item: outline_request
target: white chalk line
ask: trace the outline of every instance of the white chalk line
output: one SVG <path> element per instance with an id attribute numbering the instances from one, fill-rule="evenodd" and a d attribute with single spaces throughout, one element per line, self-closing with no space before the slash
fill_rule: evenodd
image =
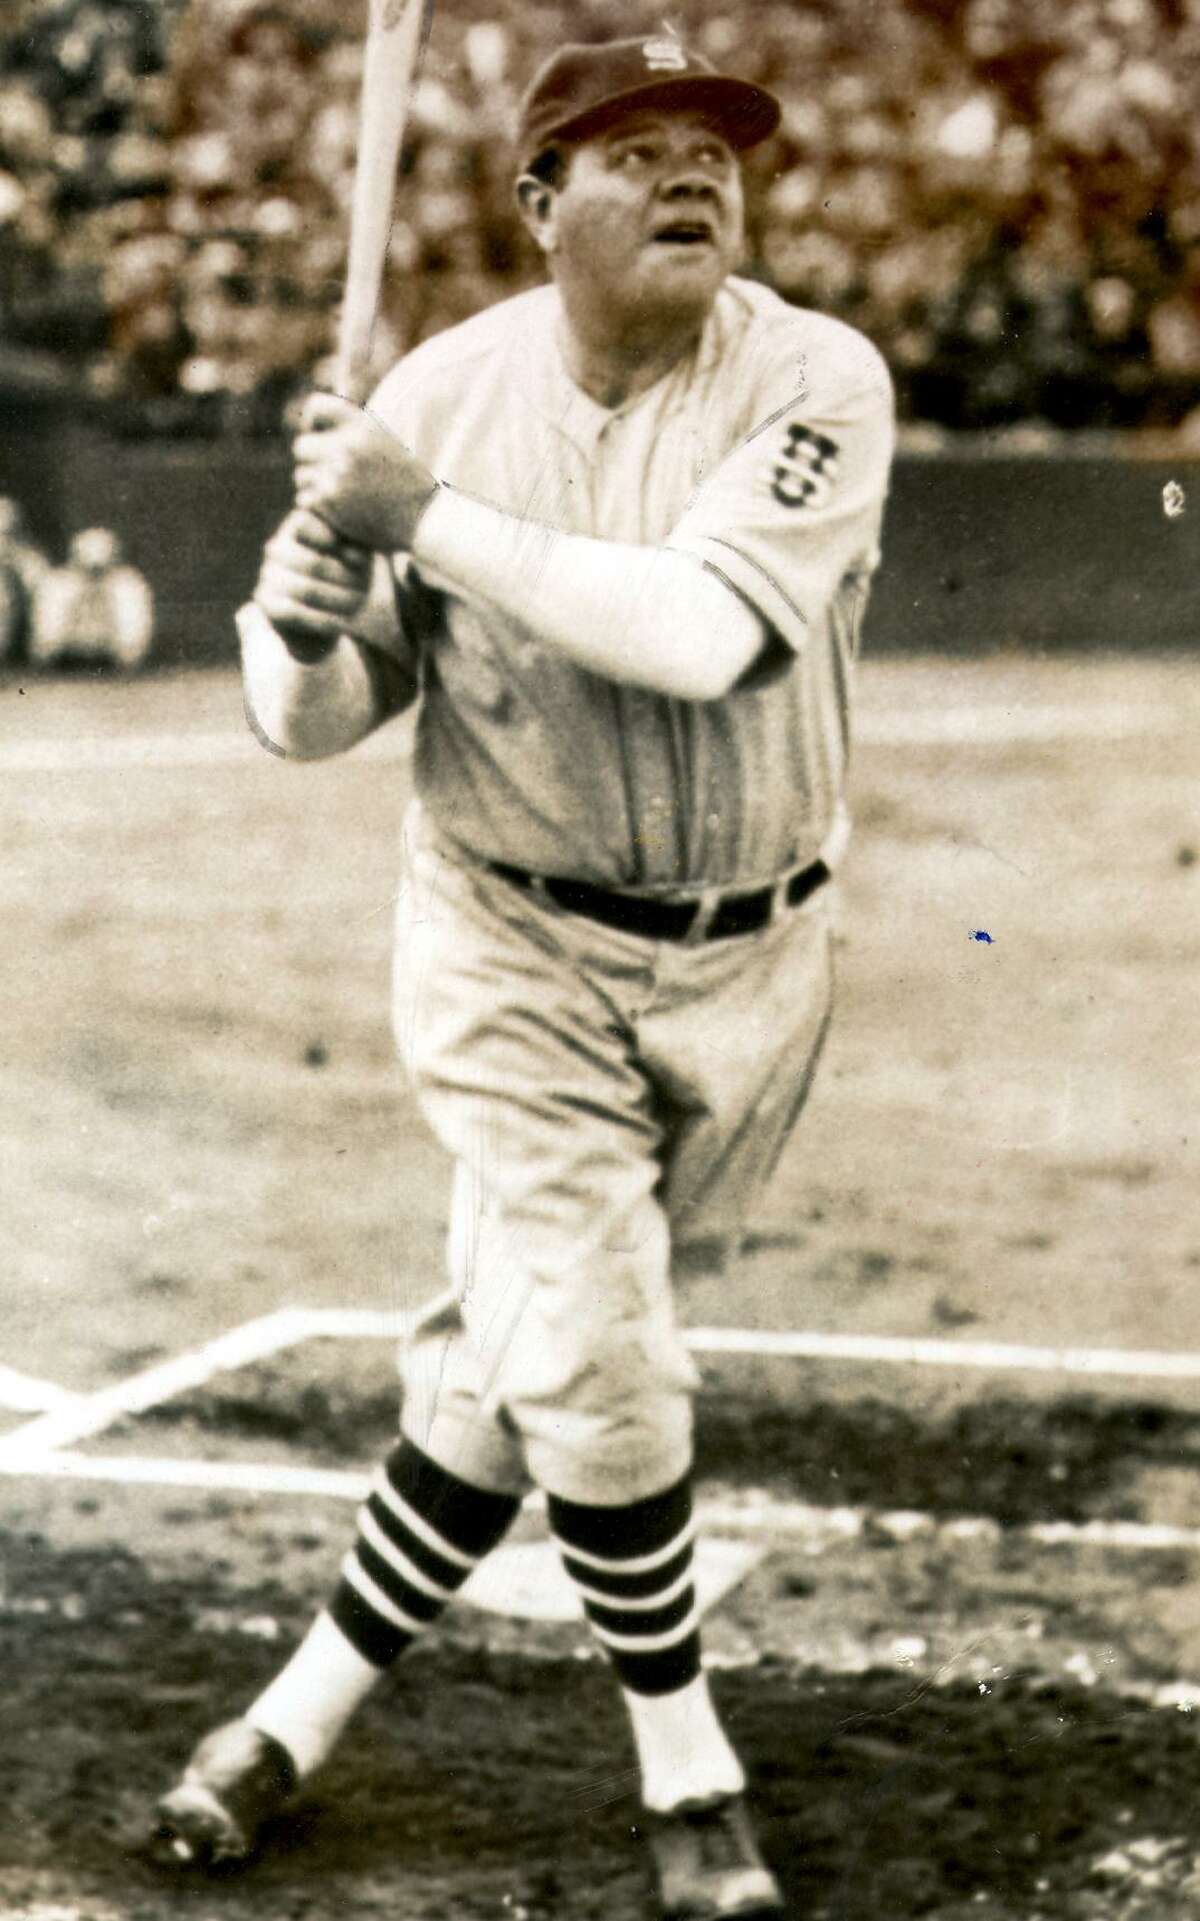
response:
<path id="1" fill-rule="evenodd" d="M 1079 740 L 1112 740 L 1178 731 L 1183 719 L 1180 709 L 1163 705 L 1103 703 L 1091 708 L 1047 705 L 1011 708 L 998 705 L 962 706 L 903 712 L 868 709 L 859 713 L 854 727 L 857 738 L 867 745 L 921 746 L 954 742 L 959 746 Z M 0 773 L 79 773 L 221 766 L 264 762 L 263 751 L 248 731 L 178 732 L 11 740 L 0 745 Z M 411 753 L 411 729 L 401 727 L 382 730 L 354 749 L 354 758 L 401 760 Z"/>
<path id="2" fill-rule="evenodd" d="M 65 1397 L 0 1441 L 0 1468 L 96 1437 L 117 1420 L 139 1413 L 207 1382 L 218 1372 L 236 1369 L 312 1338 L 399 1340 L 409 1322 L 406 1316 L 382 1310 L 290 1307 L 231 1329 L 209 1342 L 93 1394 L 71 1394 L 35 1383 L 42 1392 Z M 733 1354 L 756 1358 L 839 1360 L 876 1364 L 1045 1372 L 1091 1377 L 1109 1376 L 1182 1380 L 1200 1379 L 1200 1353 L 1089 1348 L 1064 1349 L 1006 1344 L 825 1333 L 801 1330 L 763 1330 L 699 1326 L 684 1331 L 689 1350 L 703 1354 Z"/>
<path id="3" fill-rule="evenodd" d="M 195 1387 L 202 1386 L 218 1372 L 235 1369 L 275 1353 L 308 1337 L 302 1310 L 284 1309 L 233 1328 L 201 1346 L 96 1392 L 77 1396 L 24 1425 L 0 1441 L 0 1470 L 27 1457 L 40 1456 L 97 1435 L 123 1417 L 143 1412 Z"/>
<path id="4" fill-rule="evenodd" d="M 100 1434 L 117 1420 L 146 1410 L 205 1383 L 218 1373 L 236 1369 L 312 1338 L 398 1338 L 406 1317 L 378 1310 L 292 1307 L 243 1323 L 199 1347 L 90 1395 L 75 1394 L 14 1374 L 13 1379 L 56 1404 L 0 1442 L 0 1475 L 256 1495 L 363 1500 L 369 1477 L 361 1472 L 279 1464 L 81 1454 L 72 1445 Z M 772 1357 L 841 1359 L 1189 1378 L 1200 1376 L 1200 1354 L 1106 1349 L 1062 1349 L 699 1326 L 685 1333 L 692 1351 Z M 869 1529 L 903 1541 L 919 1535 L 959 1542 L 1001 1534 L 998 1524 L 985 1516 L 940 1521 L 924 1512 L 877 1513 L 867 1508 L 827 1508 L 757 1496 L 700 1503 L 700 1522 L 710 1529 L 822 1541 L 856 1539 Z M 1200 1552 L 1200 1528 L 1120 1521 L 1049 1521 L 1012 1531 L 1041 1545 Z M 525 1503 L 532 1512 L 545 1505 L 536 1492 Z"/>
<path id="5" fill-rule="evenodd" d="M 1053 1372 L 1097 1377 L 1116 1376 L 1186 1380 L 1200 1380 L 1200 1352 L 1110 1349 L 1091 1347 L 1056 1348 L 1003 1343 L 826 1333 L 806 1330 L 767 1330 L 698 1326 L 686 1329 L 684 1339 L 693 1352 L 766 1358 L 835 1360 L 892 1365 L 956 1367 L 1003 1371 Z M 400 1339 L 409 1323 L 403 1315 L 372 1309 L 311 1308 L 295 1310 L 307 1329 L 305 1338 Z"/>
<path id="6" fill-rule="evenodd" d="M 1117 1376 L 1187 1380 L 1200 1379 L 1200 1353 L 1096 1348 L 1045 1348 L 1014 1344 L 827 1334 L 799 1331 L 770 1332 L 727 1328 L 695 1328 L 687 1334 L 688 1345 L 699 1352 L 796 1359 L 801 1358 L 1004 1371 L 1048 1372 L 1096 1377 Z"/>
<path id="7" fill-rule="evenodd" d="M 999 1540 L 1002 1535 L 1049 1547 L 1089 1547 L 1112 1550 L 1200 1552 L 1200 1528 L 1126 1521 L 1046 1521 L 1005 1529 L 989 1516 L 960 1516 L 942 1519 L 923 1511 L 878 1511 L 863 1507 L 829 1507 L 756 1495 L 751 1499 L 701 1499 L 696 1506 L 701 1528 L 722 1534 L 772 1537 L 813 1546 L 883 1536 L 899 1544 L 912 1540 L 964 1544 Z M 134 1456 L 90 1456 L 65 1450 L 0 1460 L 0 1475 L 12 1478 L 46 1479 L 271 1497 L 291 1496 L 361 1503 L 371 1484 L 366 1471 L 324 1469 L 275 1463 L 228 1462 Z M 526 1511 L 536 1514 L 544 1509 L 544 1498 L 535 1492 L 525 1502 Z"/>
<path id="8" fill-rule="evenodd" d="M 294 1496 L 361 1502 L 369 1488 L 370 1476 L 364 1472 L 264 1463 L 124 1456 L 91 1456 L 68 1449 L 40 1451 L 29 1450 L 0 1458 L 0 1477 L 53 1479 L 133 1486 L 148 1486 L 205 1492 L 273 1496 Z"/>
<path id="9" fill-rule="evenodd" d="M 81 1399 L 78 1393 L 22 1373 L 0 1363 L 0 1409 L 21 1413 L 39 1414 L 74 1405 Z"/>

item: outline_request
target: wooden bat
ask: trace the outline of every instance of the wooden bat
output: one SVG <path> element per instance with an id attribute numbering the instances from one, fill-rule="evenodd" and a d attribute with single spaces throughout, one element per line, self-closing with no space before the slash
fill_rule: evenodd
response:
<path id="1" fill-rule="evenodd" d="M 372 388 L 371 346 L 391 228 L 397 171 L 409 109 L 432 19 L 434 0 L 368 0 L 368 22 L 364 53 L 358 141 L 348 251 L 347 277 L 337 337 L 334 386 L 342 397 L 362 405 Z M 301 628 L 281 621 L 277 628 L 298 658 L 322 659 L 328 644 L 314 639 Z"/>
<path id="2" fill-rule="evenodd" d="M 345 398 L 363 402 L 371 385 L 371 344 L 391 226 L 398 164 L 408 113 L 432 19 L 434 0 L 370 0 L 364 55 L 358 147 L 352 205 L 346 287 L 341 312 L 336 355 L 337 389 Z"/>

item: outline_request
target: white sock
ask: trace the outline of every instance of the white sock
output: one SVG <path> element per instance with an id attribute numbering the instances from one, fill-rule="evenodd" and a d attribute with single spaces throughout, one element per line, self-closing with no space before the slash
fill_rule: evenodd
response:
<path id="1" fill-rule="evenodd" d="M 361 1657 L 326 1611 L 320 1613 L 288 1663 L 249 1708 L 244 1716 L 255 1728 L 281 1742 L 293 1760 L 300 1780 L 310 1774 L 329 1754 L 356 1709 L 383 1677 L 383 1671 Z"/>
<path id="2" fill-rule="evenodd" d="M 646 1808 L 664 1813 L 682 1803 L 742 1792 L 746 1775 L 719 1722 L 704 1673 L 669 1695 L 646 1696 L 625 1691 L 642 1777 L 642 1798 Z"/>

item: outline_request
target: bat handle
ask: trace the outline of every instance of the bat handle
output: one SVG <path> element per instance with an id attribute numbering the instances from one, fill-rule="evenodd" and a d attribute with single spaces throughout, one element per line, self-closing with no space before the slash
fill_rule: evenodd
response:
<path id="1" fill-rule="evenodd" d="M 374 387 L 366 343 L 358 349 L 342 340 L 339 345 L 334 374 L 330 389 L 340 397 L 362 406 Z M 285 622 L 275 621 L 273 625 L 294 658 L 305 664 L 315 664 L 328 657 L 337 643 L 313 636 L 301 628 Z M 365 549 L 357 549 L 326 522 L 343 548 L 350 552 L 366 553 Z"/>
<path id="2" fill-rule="evenodd" d="M 275 619 L 272 624 L 294 658 L 303 664 L 316 664 L 328 657 L 337 645 L 337 641 L 315 636 L 297 624 Z M 347 540 L 327 521 L 323 521 L 347 558 L 361 557 L 368 569 L 372 559 L 369 550 Z M 324 519 L 311 508 L 303 510 L 319 519 Z"/>
<path id="3" fill-rule="evenodd" d="M 370 395 L 375 384 L 369 359 L 366 353 L 360 354 L 344 349 L 338 357 L 333 385 L 334 391 L 341 397 L 357 406 L 364 406 Z"/>

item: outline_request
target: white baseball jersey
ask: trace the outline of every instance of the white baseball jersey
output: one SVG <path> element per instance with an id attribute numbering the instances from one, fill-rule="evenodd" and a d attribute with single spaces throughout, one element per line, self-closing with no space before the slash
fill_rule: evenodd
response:
<path id="1" fill-rule="evenodd" d="M 560 298 L 552 286 L 519 295 L 425 343 L 388 374 L 370 407 L 444 481 L 501 509 L 573 534 L 681 549 L 713 569 L 761 615 L 769 639 L 757 668 L 720 702 L 687 702 L 611 681 L 583 670 L 485 603 L 468 603 L 449 583 L 408 574 L 405 625 L 421 639 L 423 663 L 416 766 L 418 791 L 441 831 L 476 855 L 619 888 L 669 891 L 716 884 L 752 887 L 823 854 L 833 865 L 844 831 L 843 788 L 848 746 L 849 683 L 878 543 L 893 443 L 893 401 L 886 367 L 866 338 L 831 318 L 791 307 L 764 286 L 733 278 L 724 285 L 695 350 L 649 390 L 614 411 L 598 405 L 571 380 L 562 355 Z"/>
<path id="2" fill-rule="evenodd" d="M 118 564 L 97 578 L 71 565 L 49 570 L 39 584 L 33 600 L 30 645 L 31 659 L 45 663 L 64 653 L 107 660 L 129 668 L 141 665 L 149 653 L 153 640 L 154 608 L 151 588 L 136 568 Z"/>

